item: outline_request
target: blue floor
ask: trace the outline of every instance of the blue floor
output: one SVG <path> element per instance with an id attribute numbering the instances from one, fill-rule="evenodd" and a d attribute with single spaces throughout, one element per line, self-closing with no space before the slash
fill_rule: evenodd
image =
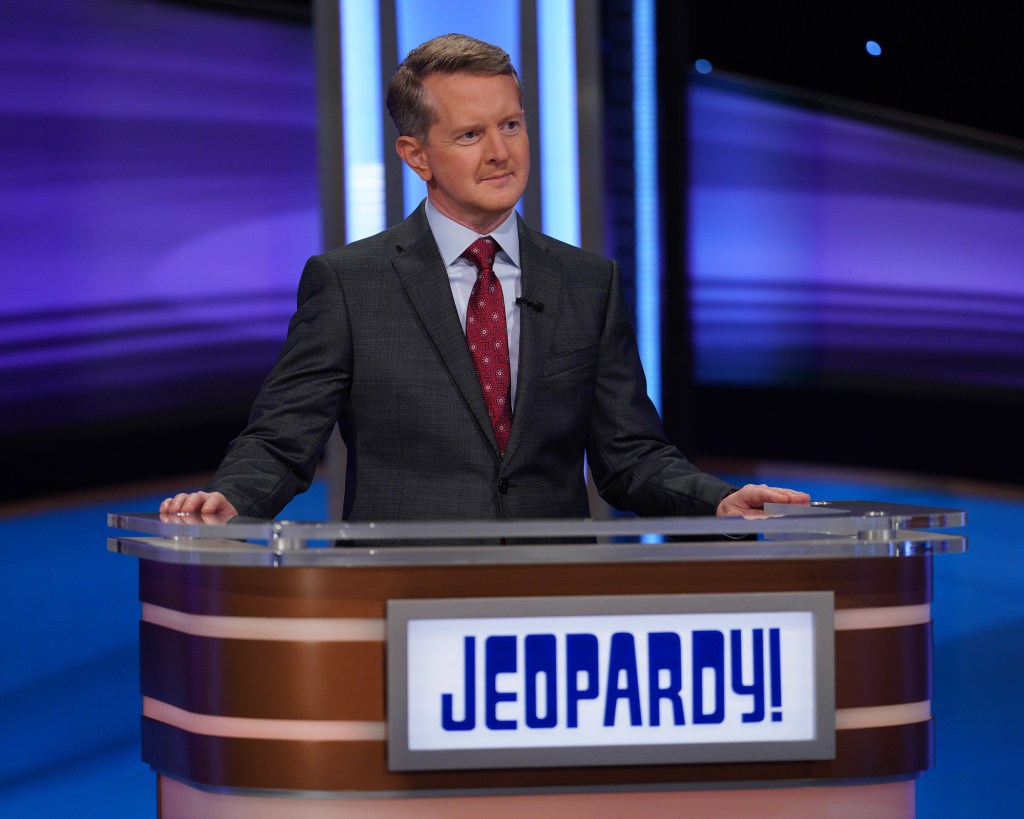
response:
<path id="1" fill-rule="evenodd" d="M 105 514 L 109 511 L 152 511 L 162 496 L 127 497 L 71 506 L 58 511 L 0 519 L 0 540 L 7 549 L 0 581 L 7 623 L 0 649 L 0 817 L 100 817 L 108 819 L 155 816 L 155 777 L 140 760 L 136 561 L 106 552 Z M 935 696 L 933 704 L 937 733 L 937 765 L 918 785 L 918 817 L 1016 817 L 1022 812 L 1015 778 L 1024 767 L 1024 711 L 1017 700 L 1024 682 L 1024 654 L 1019 647 L 1024 629 L 1024 564 L 1019 555 L 1024 522 L 1024 502 L 937 490 L 913 490 L 886 485 L 807 477 L 759 475 L 756 480 L 808 489 L 817 499 L 867 499 L 968 509 L 970 553 L 935 559 Z M 323 518 L 325 487 L 319 483 L 281 515 L 293 519 Z M 747 477 L 724 476 L 742 483 Z"/>

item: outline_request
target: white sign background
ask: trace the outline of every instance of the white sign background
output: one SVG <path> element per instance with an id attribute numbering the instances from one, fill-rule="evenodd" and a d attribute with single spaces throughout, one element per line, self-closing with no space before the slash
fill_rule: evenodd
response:
<path id="1" fill-rule="evenodd" d="M 753 612 L 641 614 L 570 616 L 419 619 L 407 623 L 407 672 L 408 750 L 420 751 L 577 746 L 782 742 L 814 740 L 816 727 L 814 615 L 807 611 L 761 611 Z M 578 728 L 566 726 L 565 681 L 558 679 L 558 724 L 551 728 L 528 728 L 525 722 L 524 637 L 529 634 L 553 634 L 556 638 L 558 675 L 566 673 L 565 636 L 572 633 L 595 634 L 598 640 L 598 698 L 580 700 Z M 707 629 L 725 633 L 725 721 L 718 724 L 693 724 L 692 632 Z M 681 636 L 683 682 L 681 694 L 687 724 L 675 726 L 669 704 L 662 699 L 660 726 L 649 725 L 647 635 L 652 632 L 675 632 Z M 632 726 L 624 697 L 618 702 L 614 727 L 603 726 L 611 636 L 618 631 L 634 634 L 643 726 Z M 489 730 L 485 723 L 485 673 L 484 641 L 491 636 L 517 636 L 517 672 L 498 675 L 496 690 L 515 694 L 515 700 L 497 704 L 497 718 L 517 721 L 517 730 Z M 765 719 L 758 723 L 742 723 L 742 715 L 753 709 L 753 697 L 732 692 L 729 630 L 743 630 L 743 683 L 753 682 L 753 643 L 750 629 L 764 629 Z M 464 636 L 476 636 L 476 728 L 468 731 L 446 731 L 442 729 L 441 704 L 444 693 L 453 694 L 453 717 L 464 718 Z M 772 721 L 770 667 L 768 661 L 768 631 L 778 627 L 781 639 L 782 721 Z M 708 668 L 704 681 L 705 711 L 713 710 L 713 672 Z M 538 701 L 544 703 L 543 691 L 539 691 Z"/>

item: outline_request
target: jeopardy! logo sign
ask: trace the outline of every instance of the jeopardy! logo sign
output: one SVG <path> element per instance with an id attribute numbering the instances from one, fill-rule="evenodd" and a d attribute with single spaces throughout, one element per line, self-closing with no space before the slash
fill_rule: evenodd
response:
<path id="1" fill-rule="evenodd" d="M 813 759 L 834 757 L 833 597 L 829 592 L 807 593 L 393 601 L 388 604 L 389 764 L 393 770 Z"/>

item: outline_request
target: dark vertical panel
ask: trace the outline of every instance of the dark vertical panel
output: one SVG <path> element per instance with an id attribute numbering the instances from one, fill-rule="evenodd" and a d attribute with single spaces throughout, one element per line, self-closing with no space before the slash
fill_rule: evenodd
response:
<path id="1" fill-rule="evenodd" d="M 338 6 L 336 0 L 316 0 L 314 10 L 314 38 L 316 66 L 318 156 L 323 246 L 326 250 L 344 244 L 344 172 L 342 130 L 340 38 Z"/>
<path id="2" fill-rule="evenodd" d="M 390 226 L 402 221 L 404 214 L 402 182 L 402 163 L 394 147 L 394 140 L 398 137 L 385 106 L 382 107 L 384 143 L 383 149 L 385 189 L 385 222 Z M 398 53 L 397 20 L 395 5 L 395 0 L 380 0 L 379 4 L 381 79 L 380 86 L 382 96 L 402 57 Z"/>
<path id="3" fill-rule="evenodd" d="M 342 84 L 340 49 L 340 28 L 338 0 L 316 0 L 314 8 L 314 34 L 317 80 L 319 186 L 320 190 L 323 249 L 338 247 L 345 243 L 344 172 L 341 92 Z M 327 508 L 324 512 L 329 519 L 341 519 L 347 457 L 346 447 L 336 427 L 328 441 L 323 456 L 327 472 L 328 485 Z"/>
<path id="4" fill-rule="evenodd" d="M 602 0 L 600 13 L 601 23 L 600 39 L 603 94 L 604 98 L 603 136 L 604 148 L 604 252 L 620 264 L 627 303 L 635 307 L 636 242 L 635 219 L 635 185 L 633 159 L 632 0 Z"/>
<path id="5" fill-rule="evenodd" d="M 693 356 L 689 298 L 689 161 L 688 120 L 685 88 L 690 59 L 686 49 L 686 38 L 680 35 L 688 29 L 689 3 L 682 0 L 660 0 L 657 4 L 658 92 L 660 162 L 659 175 L 662 197 L 662 214 L 663 236 L 671 238 L 662 242 L 663 276 L 662 324 L 662 412 L 666 431 L 670 439 L 686 452 L 701 447 L 692 434 L 692 400 Z"/>
<path id="6" fill-rule="evenodd" d="M 520 56 L 517 68 L 524 91 L 523 105 L 530 133 L 531 183 L 527 187 L 522 200 L 523 217 L 536 229 L 541 230 L 542 224 L 540 131 L 544 124 L 540 122 L 538 89 L 539 77 L 537 50 L 537 28 L 536 3 L 532 0 L 520 0 Z"/>
<path id="7" fill-rule="evenodd" d="M 581 0 L 575 7 L 577 94 L 578 106 L 578 156 L 579 176 L 580 246 L 595 253 L 605 253 L 604 227 L 605 221 L 604 171 L 606 154 L 602 126 L 605 116 L 601 70 L 600 31 L 598 17 L 599 7 L 598 0 Z"/>

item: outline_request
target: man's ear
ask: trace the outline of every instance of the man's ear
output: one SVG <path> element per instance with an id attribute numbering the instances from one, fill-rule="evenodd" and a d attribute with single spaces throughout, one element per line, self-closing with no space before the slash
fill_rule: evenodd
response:
<path id="1" fill-rule="evenodd" d="M 421 141 L 413 136 L 404 135 L 397 138 L 395 145 L 396 151 L 401 159 L 425 182 L 429 182 L 432 178 L 432 173 L 429 166 L 429 162 Z"/>

